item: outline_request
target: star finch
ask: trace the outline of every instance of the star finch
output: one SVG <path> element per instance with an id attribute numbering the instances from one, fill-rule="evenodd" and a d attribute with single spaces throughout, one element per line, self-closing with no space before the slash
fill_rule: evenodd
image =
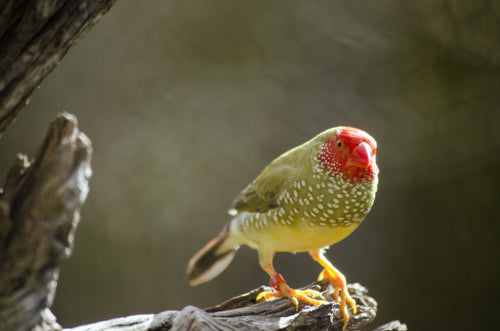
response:
<path id="1" fill-rule="evenodd" d="M 258 298 L 268 299 L 280 296 L 287 296 L 298 308 L 298 299 L 317 306 L 325 301 L 312 298 L 322 296 L 319 292 L 311 290 L 294 290 L 288 286 L 282 276 L 275 271 L 273 265 L 273 257 L 276 252 L 307 252 L 325 268 L 320 274 L 319 279 L 328 278 L 335 288 L 334 295 L 335 300 L 340 303 L 345 328 L 349 319 L 347 304 L 351 305 L 356 314 L 355 301 L 351 298 L 346 287 L 345 277 L 324 257 L 324 248 L 336 243 L 345 238 L 358 227 L 370 210 L 374 201 L 378 182 L 378 168 L 376 164 L 376 141 L 364 131 L 350 127 L 336 127 L 325 131 L 305 143 L 286 152 L 270 163 L 252 183 L 237 196 L 229 213 L 233 217 L 219 235 L 208 243 L 189 261 L 187 273 L 190 284 L 195 285 L 205 282 L 215 277 L 227 267 L 240 245 L 245 244 L 258 251 L 260 266 L 270 275 L 270 284 L 276 291 L 261 293 Z"/>

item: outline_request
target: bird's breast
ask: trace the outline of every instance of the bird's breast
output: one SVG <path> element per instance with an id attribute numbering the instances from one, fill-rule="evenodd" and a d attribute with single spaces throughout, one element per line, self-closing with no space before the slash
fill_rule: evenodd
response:
<path id="1" fill-rule="evenodd" d="M 265 245 L 276 251 L 305 251 L 331 245 L 343 239 L 356 229 L 369 212 L 375 198 L 376 184 L 372 182 L 354 183 L 337 178 L 315 174 L 312 178 L 304 179 L 293 182 L 281 192 L 278 198 L 279 207 L 265 212 L 242 212 L 233 221 L 236 225 L 238 231 L 245 239 L 248 245 L 257 249 Z"/>

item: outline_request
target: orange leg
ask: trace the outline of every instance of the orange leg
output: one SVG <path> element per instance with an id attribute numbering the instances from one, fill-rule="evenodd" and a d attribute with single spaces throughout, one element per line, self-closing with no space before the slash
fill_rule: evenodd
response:
<path id="1" fill-rule="evenodd" d="M 340 302 L 340 308 L 343 316 L 344 324 L 344 329 L 345 329 L 349 320 L 348 310 L 347 307 L 347 302 L 353 309 L 353 313 L 356 314 L 357 310 L 355 301 L 351 297 L 347 289 L 346 285 L 347 285 L 345 276 L 326 259 L 323 249 L 317 249 L 309 252 L 313 259 L 323 266 L 325 268 L 320 274 L 318 280 L 322 280 L 326 276 L 334 287 L 334 298 L 336 302 Z"/>
<path id="2" fill-rule="evenodd" d="M 313 305 L 319 305 L 327 301 L 314 299 L 311 297 L 316 296 L 322 299 L 323 298 L 320 292 L 313 290 L 296 290 L 289 287 L 281 275 L 276 272 L 272 264 L 274 253 L 263 254 L 259 252 L 259 262 L 261 266 L 270 276 L 270 285 L 277 291 L 266 291 L 262 292 L 257 296 L 256 300 L 263 298 L 267 300 L 274 298 L 286 296 L 292 301 L 298 310 L 298 299 Z"/>

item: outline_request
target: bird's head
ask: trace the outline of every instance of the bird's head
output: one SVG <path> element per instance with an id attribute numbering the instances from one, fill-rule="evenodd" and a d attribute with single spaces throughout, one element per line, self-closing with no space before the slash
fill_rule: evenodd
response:
<path id="1" fill-rule="evenodd" d="M 378 173 L 378 169 L 376 163 L 376 152 L 377 146 L 376 142 L 370 135 L 363 131 L 352 127 L 338 127 L 328 131 L 324 141 L 320 146 L 317 156 L 317 159 L 322 169 L 333 176 L 343 175 L 347 179 L 353 181 L 372 181 L 376 179 Z"/>

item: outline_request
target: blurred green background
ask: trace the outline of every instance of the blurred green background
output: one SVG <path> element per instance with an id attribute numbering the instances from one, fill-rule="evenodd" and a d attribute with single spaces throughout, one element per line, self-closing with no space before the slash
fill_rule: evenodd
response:
<path id="1" fill-rule="evenodd" d="M 180 309 L 186 305 L 209 306 L 268 282 L 267 274 L 258 267 L 256 252 L 244 246 L 228 269 L 213 281 L 196 288 L 189 288 L 183 275 L 188 259 L 221 229 L 228 218 L 226 211 L 233 199 L 274 157 L 325 129 L 339 125 L 356 126 L 369 132 L 379 142 L 378 161 L 381 170 L 379 191 L 373 210 L 358 230 L 328 251 L 328 256 L 350 281 L 363 283 L 378 302 L 379 312 L 373 327 L 398 318 L 414 330 L 493 330 L 499 295 L 500 111 L 500 2 L 491 0 L 379 1 L 149 1 L 121 0 L 69 53 L 35 93 L 28 106 L 0 141 L 0 173 L 5 175 L 17 151 L 33 156 L 51 119 L 63 109 L 78 116 L 81 129 L 93 140 L 93 175 L 71 259 L 63 267 L 53 310 L 64 327 L 68 327 L 124 315 Z M 276 267 L 293 287 L 303 286 L 315 280 L 321 268 L 305 254 L 282 254 L 276 257 Z"/>

